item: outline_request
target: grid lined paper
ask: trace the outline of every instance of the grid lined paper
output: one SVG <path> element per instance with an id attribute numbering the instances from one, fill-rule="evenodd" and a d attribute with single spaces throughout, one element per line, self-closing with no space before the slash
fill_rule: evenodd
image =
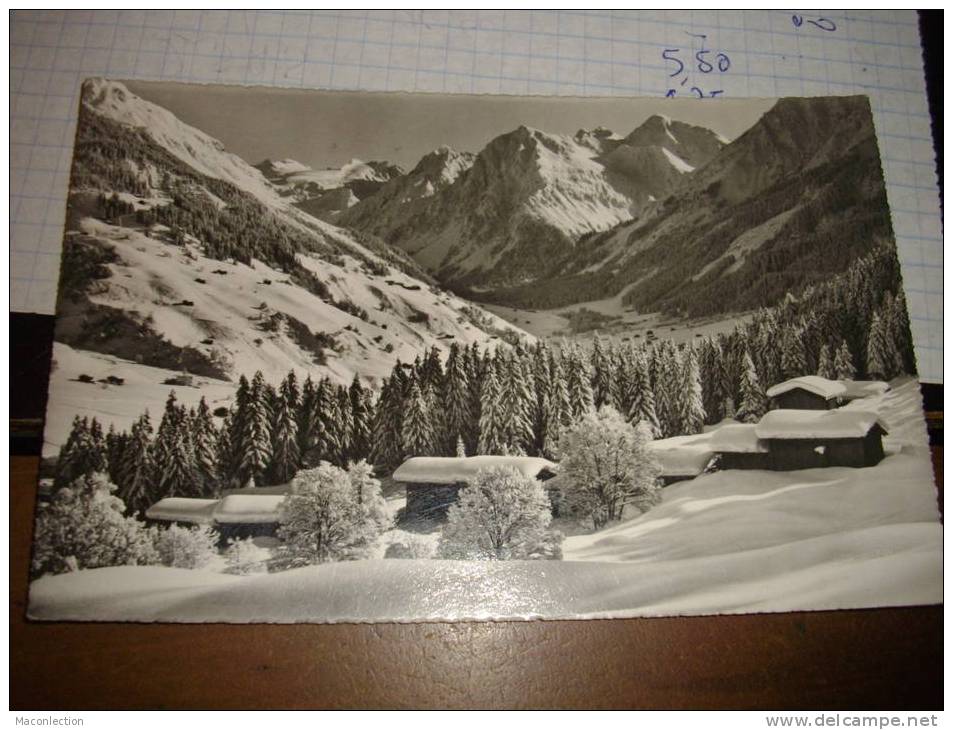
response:
<path id="1" fill-rule="evenodd" d="M 68 181 L 80 86 L 86 77 L 278 86 L 282 87 L 471 93 L 563 95 L 687 96 L 762 97 L 861 94 L 870 95 L 901 262 L 921 380 L 942 383 L 942 236 L 938 193 L 916 13 L 912 11 L 793 11 L 279 11 L 15 11 L 11 17 L 11 309 L 49 314 L 54 312 Z M 696 60 L 699 52 L 713 70 L 703 74 Z M 687 67 L 674 77 L 679 61 Z"/>

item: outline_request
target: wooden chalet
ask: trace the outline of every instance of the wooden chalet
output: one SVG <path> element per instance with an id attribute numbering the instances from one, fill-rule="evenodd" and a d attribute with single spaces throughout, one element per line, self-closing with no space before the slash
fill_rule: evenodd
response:
<path id="1" fill-rule="evenodd" d="M 767 412 L 755 428 L 755 436 L 767 445 L 771 469 L 781 471 L 814 468 L 837 467 L 866 467 L 876 465 L 884 458 L 882 438 L 888 431 L 875 413 L 841 409 L 829 411 L 784 409 Z"/>
<path id="2" fill-rule="evenodd" d="M 809 375 L 791 379 L 775 385 L 767 389 L 766 394 L 771 401 L 771 409 L 826 410 L 837 408 L 843 403 L 843 399 L 847 392 L 847 388 L 842 383 L 813 375 Z"/>
<path id="3" fill-rule="evenodd" d="M 153 524 L 176 524 L 184 526 L 208 525 L 216 529 L 220 536 L 220 543 L 225 544 L 230 538 L 261 537 L 275 537 L 279 523 L 279 506 L 285 494 L 241 494 L 242 490 L 234 490 L 239 493 L 228 494 L 221 499 L 204 499 L 180 497 L 163 498 L 149 508 L 145 514 L 146 521 Z"/>
<path id="4" fill-rule="evenodd" d="M 413 457 L 406 460 L 393 474 L 392 479 L 396 482 L 403 484 L 406 490 L 406 504 L 402 520 L 429 519 L 441 519 L 445 517 L 448 509 L 457 499 L 460 490 L 473 480 L 480 470 L 495 467 L 512 467 L 525 476 L 545 482 L 557 474 L 557 466 L 546 459 L 534 457 L 484 455 L 468 457 Z"/>

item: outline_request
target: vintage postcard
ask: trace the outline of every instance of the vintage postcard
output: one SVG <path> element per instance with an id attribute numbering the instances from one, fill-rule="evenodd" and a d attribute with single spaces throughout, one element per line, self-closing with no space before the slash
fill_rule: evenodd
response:
<path id="1" fill-rule="evenodd" d="M 83 86 L 69 194 L 42 478 L 37 511 L 28 615 L 39 620 L 214 622 L 336 622 L 658 616 L 914 605 L 942 601 L 941 532 L 911 336 L 873 121 L 866 97 L 703 100 L 462 96 L 302 91 L 93 79 Z"/>

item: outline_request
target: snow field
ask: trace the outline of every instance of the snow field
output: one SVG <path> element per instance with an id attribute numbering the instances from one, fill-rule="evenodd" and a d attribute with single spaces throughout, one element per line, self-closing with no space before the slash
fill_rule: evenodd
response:
<path id="1" fill-rule="evenodd" d="M 890 427 L 893 453 L 877 466 L 863 469 L 837 468 L 789 472 L 723 471 L 666 487 L 661 504 L 643 515 L 600 532 L 565 538 L 562 561 L 466 562 L 434 560 L 368 560 L 327 564 L 266 575 L 232 577 L 209 572 L 150 567 L 107 568 L 41 578 L 32 583 L 29 616 L 42 620 L 301 622 L 562 618 L 677 615 L 856 608 L 937 603 L 942 600 L 942 539 L 917 382 L 908 379 L 896 382 L 892 391 L 855 402 L 852 406 L 877 413 Z M 384 536 L 374 557 L 382 557 L 387 544 L 415 537 L 395 529 Z M 388 498 L 389 510 L 400 508 L 400 494 Z M 435 542 L 437 532 L 421 537 Z"/>

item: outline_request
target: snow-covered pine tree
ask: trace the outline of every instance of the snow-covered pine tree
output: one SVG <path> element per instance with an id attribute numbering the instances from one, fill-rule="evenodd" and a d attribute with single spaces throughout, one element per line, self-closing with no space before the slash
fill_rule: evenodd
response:
<path id="1" fill-rule="evenodd" d="M 483 364 L 478 345 L 475 343 L 467 349 L 465 364 L 469 405 L 469 419 L 468 426 L 462 434 L 468 454 L 478 454 L 480 432 L 481 402 L 484 372 Z"/>
<path id="2" fill-rule="evenodd" d="M 421 364 L 418 373 L 422 389 L 429 390 L 433 392 L 439 392 L 443 385 L 444 371 L 440 351 L 436 346 L 432 346 L 428 351 Z"/>
<path id="3" fill-rule="evenodd" d="M 614 374 L 611 381 L 612 389 L 610 404 L 618 411 L 623 414 L 627 414 L 631 409 L 634 396 L 633 391 L 632 365 L 636 357 L 630 348 L 617 352 L 613 365 Z"/>
<path id="4" fill-rule="evenodd" d="M 57 459 L 55 470 L 55 486 L 59 488 L 72 482 L 78 475 L 78 461 L 80 457 L 80 450 L 88 439 L 88 422 L 75 415 L 66 441 L 60 449 Z"/>
<path id="5" fill-rule="evenodd" d="M 598 333 L 594 336 L 591 358 L 592 369 L 591 376 L 591 381 L 593 405 L 597 409 L 611 402 L 612 396 L 612 371 L 611 358 Z"/>
<path id="6" fill-rule="evenodd" d="M 377 465 L 392 469 L 400 464 L 404 458 L 402 443 L 403 417 L 404 407 L 400 384 L 395 382 L 397 375 L 396 368 L 394 374 L 383 382 L 378 401 L 372 430 L 373 438 L 371 452 L 371 459 Z"/>
<path id="7" fill-rule="evenodd" d="M 256 371 L 250 384 L 245 416 L 236 446 L 240 458 L 239 465 L 239 484 L 244 485 L 251 480 L 260 483 L 271 458 L 271 442 L 270 425 L 271 417 L 268 406 L 266 385 L 261 371 Z"/>
<path id="8" fill-rule="evenodd" d="M 890 324 L 889 329 L 896 344 L 901 360 L 901 371 L 911 375 L 916 373 L 916 361 L 909 319 L 904 292 L 901 288 L 892 300 L 888 316 Z"/>
<path id="9" fill-rule="evenodd" d="M 631 364 L 629 369 L 631 381 L 631 391 L 632 395 L 630 408 L 628 412 L 624 414 L 627 420 L 634 425 L 645 424 L 652 438 L 660 438 L 661 431 L 656 412 L 654 395 L 649 381 L 648 366 L 644 353 L 640 352 Z"/>
<path id="10" fill-rule="evenodd" d="M 846 340 L 842 340 L 840 345 L 837 350 L 834 361 L 834 369 L 837 380 L 851 380 L 855 378 L 856 374 L 856 370 L 853 363 L 853 359 Z"/>
<path id="11" fill-rule="evenodd" d="M 218 465 L 218 441 L 219 435 L 214 423 L 211 413 L 203 395 L 191 419 L 192 442 L 194 449 L 195 475 L 197 479 L 197 486 L 196 493 L 203 497 L 214 497 L 220 493 L 220 475 Z"/>
<path id="12" fill-rule="evenodd" d="M 593 408 L 593 394 L 591 384 L 592 376 L 589 365 L 584 359 L 578 348 L 574 345 L 570 345 L 566 351 L 565 359 L 568 389 L 573 421 L 579 418 Z"/>
<path id="13" fill-rule="evenodd" d="M 159 497 L 155 477 L 155 464 L 153 460 L 153 431 L 148 411 L 145 411 L 131 427 L 130 440 L 126 450 L 122 467 L 123 478 L 119 495 L 132 514 L 143 514 Z"/>
<path id="14" fill-rule="evenodd" d="M 753 352 L 750 353 L 758 371 L 759 379 L 767 388 L 782 381 L 779 349 L 780 331 L 773 313 L 767 313 L 762 315 L 764 319 L 755 341 Z"/>
<path id="15" fill-rule="evenodd" d="M 743 365 L 741 377 L 741 392 L 740 405 L 735 416 L 737 420 L 748 423 L 758 423 L 767 410 L 767 398 L 761 385 L 752 359 L 747 350 L 743 357 Z"/>
<path id="16" fill-rule="evenodd" d="M 337 435 L 335 441 L 338 445 L 333 462 L 342 467 L 347 465 L 353 446 L 353 416 L 348 389 L 342 386 L 335 386 L 335 409 L 337 429 Z"/>
<path id="17" fill-rule="evenodd" d="M 706 337 L 700 343 L 698 349 L 698 358 L 702 391 L 703 404 L 707 415 L 707 423 L 717 422 L 720 418 L 726 395 L 722 392 L 720 373 L 720 361 L 722 357 L 722 350 L 717 341 L 710 337 Z M 622 410 L 621 413 L 628 413 L 628 410 Z"/>
<path id="18" fill-rule="evenodd" d="M 74 418 L 70 434 L 61 450 L 57 460 L 55 484 L 61 486 L 68 484 L 84 474 L 105 473 L 108 469 L 106 444 L 101 427 L 96 419 L 80 418 L 78 416 Z"/>
<path id="19" fill-rule="evenodd" d="M 232 422 L 234 415 L 234 409 L 230 409 L 223 418 L 221 426 L 218 431 L 215 449 L 219 491 L 231 484 L 232 474 L 231 470 L 234 451 L 232 441 Z"/>
<path id="20" fill-rule="evenodd" d="M 541 342 L 536 345 L 531 354 L 531 362 L 528 366 L 527 372 L 531 372 L 531 407 L 532 439 L 530 453 L 539 454 L 544 450 L 551 412 L 549 403 L 551 379 L 549 349 Z"/>
<path id="21" fill-rule="evenodd" d="M 422 389 L 416 377 L 414 377 L 411 386 L 403 421 L 402 441 L 404 450 L 407 456 L 426 456 L 433 454 L 434 435 L 432 420 L 431 406 L 428 396 Z"/>
<path id="22" fill-rule="evenodd" d="M 455 454 L 456 458 L 464 458 L 467 456 L 464 442 L 461 436 L 458 435 L 455 450 Z"/>
<path id="23" fill-rule="evenodd" d="M 350 413 L 344 401 L 341 397 L 340 388 L 336 385 L 327 380 L 327 403 L 322 412 L 322 422 L 324 429 L 322 433 L 324 440 L 324 459 L 338 466 L 343 466 L 346 462 L 346 455 L 349 442 Z"/>
<path id="24" fill-rule="evenodd" d="M 743 359 L 746 349 L 743 343 L 746 338 L 744 334 L 736 331 L 732 337 L 724 337 L 719 346 L 719 356 L 717 360 L 716 369 L 718 381 L 717 394 L 721 399 L 715 406 L 715 414 L 708 420 L 713 423 L 725 418 L 733 417 L 735 410 L 735 405 L 740 399 L 740 392 L 739 385 Z"/>
<path id="25" fill-rule="evenodd" d="M 349 390 L 349 397 L 351 408 L 351 445 L 349 460 L 355 462 L 369 458 L 371 447 L 371 430 L 373 423 L 373 403 L 370 391 L 362 385 L 359 377 L 355 375 Z"/>
<path id="26" fill-rule="evenodd" d="M 450 346 L 446 367 L 441 408 L 443 414 L 442 439 L 446 446 L 456 446 L 445 442 L 452 440 L 459 440 L 472 429 L 468 378 L 464 358 L 455 342 Z"/>
<path id="27" fill-rule="evenodd" d="M 298 447 L 296 415 L 299 395 L 293 370 L 282 383 L 277 395 L 271 428 L 271 458 L 269 472 L 270 481 L 275 484 L 288 483 L 301 466 Z"/>
<path id="28" fill-rule="evenodd" d="M 106 461 L 108 469 L 108 475 L 111 482 L 116 485 L 120 484 L 122 477 L 122 464 L 124 460 L 125 449 L 128 443 L 129 435 L 125 432 L 117 432 L 111 423 L 105 437 Z"/>
<path id="29" fill-rule="evenodd" d="M 311 465 L 318 465 L 322 461 L 333 461 L 339 448 L 338 440 L 340 429 L 337 422 L 336 401 L 333 387 L 327 378 L 322 378 L 316 386 L 313 410 L 314 426 L 311 447 L 304 462 Z"/>
<path id="30" fill-rule="evenodd" d="M 240 375 L 233 405 L 231 409 L 228 427 L 229 431 L 228 443 L 231 449 L 226 458 L 220 451 L 220 470 L 225 481 L 225 486 L 233 488 L 241 487 L 244 482 L 242 478 L 242 465 L 243 454 L 242 450 L 243 436 L 249 416 L 251 395 L 251 386 L 245 375 Z"/>
<path id="31" fill-rule="evenodd" d="M 889 335 L 886 325 L 879 311 L 874 313 L 871 320 L 866 353 L 866 372 L 869 377 L 878 379 L 889 380 L 895 373 L 895 369 L 899 360 L 899 355 L 892 340 Z"/>
<path id="32" fill-rule="evenodd" d="M 656 412 L 658 419 L 661 436 L 666 438 L 679 434 L 681 427 L 681 412 L 680 401 L 682 397 L 681 390 L 683 383 L 680 363 L 674 346 L 671 342 L 666 340 L 658 343 L 654 351 L 655 363 L 655 386 L 654 391 Z"/>
<path id="33" fill-rule="evenodd" d="M 296 416 L 296 429 L 299 458 L 302 467 L 314 466 L 310 459 L 310 455 L 317 435 L 318 425 L 316 409 L 316 389 L 314 383 L 309 374 L 302 385 Z"/>
<path id="34" fill-rule="evenodd" d="M 818 366 L 817 375 L 823 378 L 834 380 L 837 375 L 834 364 L 834 359 L 831 353 L 829 345 L 825 342 L 821 347 L 818 358 Z"/>
<path id="35" fill-rule="evenodd" d="M 503 439 L 511 455 L 526 454 L 533 441 L 533 430 L 531 418 L 531 406 L 532 398 L 529 391 L 528 382 L 522 361 L 515 354 L 502 360 L 500 374 L 501 399 L 503 432 Z"/>
<path id="36" fill-rule="evenodd" d="M 572 408 L 568 388 L 568 379 L 563 356 L 557 357 L 551 355 L 549 368 L 550 376 L 548 399 L 549 412 L 547 438 L 551 436 L 554 427 L 560 427 L 568 426 L 572 420 Z"/>
<path id="37" fill-rule="evenodd" d="M 177 404 L 175 394 L 172 390 L 167 399 L 164 412 L 157 431 L 154 453 L 156 483 L 159 497 L 184 496 L 193 496 L 198 492 L 194 450 L 191 439 L 191 429 L 185 409 Z"/>
<path id="38" fill-rule="evenodd" d="M 502 400 L 501 387 L 497 372 L 497 364 L 493 361 L 489 361 L 482 383 L 480 427 L 479 449 L 478 453 L 482 454 L 497 455 L 502 454 L 506 447 L 505 416 Z"/>
<path id="39" fill-rule="evenodd" d="M 697 355 L 693 346 L 687 346 L 683 354 L 681 365 L 682 385 L 680 390 L 679 407 L 679 414 L 680 434 L 696 434 L 701 432 L 705 422 L 705 416 Z"/>
<path id="40" fill-rule="evenodd" d="M 781 361 L 782 377 L 789 379 L 809 374 L 803 339 L 803 333 L 801 328 L 788 328 L 782 340 Z"/>

